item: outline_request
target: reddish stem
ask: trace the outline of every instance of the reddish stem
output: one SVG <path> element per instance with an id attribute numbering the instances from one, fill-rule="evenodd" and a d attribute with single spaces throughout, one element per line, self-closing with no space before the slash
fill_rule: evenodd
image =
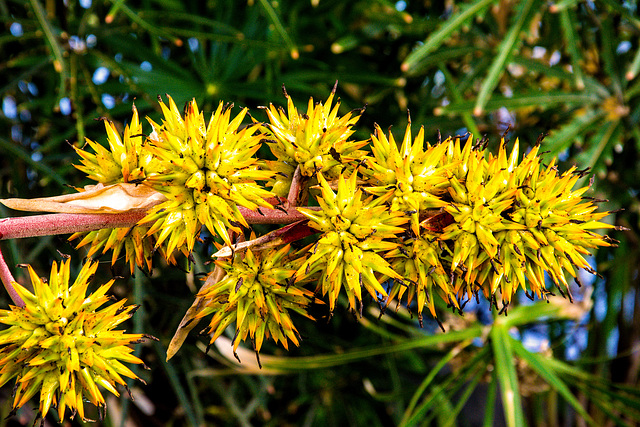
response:
<path id="1" fill-rule="evenodd" d="M 0 278 L 6 290 L 13 302 L 17 307 L 25 307 L 26 304 L 18 294 L 12 284 L 15 280 L 12 274 L 3 257 L 1 249 L 0 252 Z"/>
<path id="2" fill-rule="evenodd" d="M 249 224 L 287 224 L 306 219 L 307 218 L 294 207 L 280 208 L 271 209 L 259 208 L 259 212 L 250 210 L 242 207 L 239 207 L 240 212 Z M 320 209 L 317 207 L 309 207 L 309 209 Z"/>
<path id="3" fill-rule="evenodd" d="M 300 165 L 298 165 L 295 170 L 290 187 L 290 190 L 287 198 L 288 206 L 290 207 L 301 206 L 307 203 L 307 199 L 308 193 L 305 187 L 309 180 L 309 178 L 302 175 Z"/>
<path id="4" fill-rule="evenodd" d="M 115 214 L 48 214 L 0 219 L 0 240 L 72 233 L 90 231 L 108 228 L 125 228 L 132 227 L 147 214 L 143 211 Z M 240 211 L 249 224 L 286 224 L 295 222 L 307 218 L 294 208 L 270 209 L 261 208 L 259 212 L 240 207 Z"/>
<path id="5" fill-rule="evenodd" d="M 143 211 L 138 211 L 119 214 L 48 214 L 20 217 L 6 218 L 0 219 L 0 240 L 72 233 L 96 230 L 106 228 L 121 228 L 130 227 L 134 225 L 147 214 Z"/>

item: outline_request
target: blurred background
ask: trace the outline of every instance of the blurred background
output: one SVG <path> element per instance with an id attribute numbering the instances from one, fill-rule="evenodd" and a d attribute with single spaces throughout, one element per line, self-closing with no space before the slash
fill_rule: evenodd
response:
<path id="1" fill-rule="evenodd" d="M 161 342 L 141 345 L 137 351 L 152 370 L 137 372 L 149 385 L 129 384 L 135 400 L 109 398 L 107 417 L 96 426 L 209 425 L 333 426 L 448 425 L 473 426 L 528 425 L 640 425 L 640 299 L 638 269 L 640 162 L 640 17 L 636 0 L 551 1 L 535 0 L 420 1 L 354 0 L 209 0 L 186 2 L 171 0 L 0 0 L 0 198 L 30 198 L 61 194 L 91 183 L 71 165 L 79 162 L 71 145 L 82 145 L 85 137 L 106 144 L 103 116 L 124 128 L 134 102 L 141 115 L 159 121 L 158 95 L 170 94 L 179 106 L 194 97 L 207 117 L 221 100 L 250 108 L 256 120 L 267 120 L 258 105 L 286 105 L 282 84 L 303 112 L 309 97 L 324 101 L 337 80 L 342 114 L 367 105 L 355 137 L 367 140 L 375 122 L 402 135 L 410 113 L 415 133 L 421 124 L 429 141 L 472 131 L 475 137 L 486 136 L 495 149 L 502 135 L 530 148 L 542 134 L 546 163 L 557 155 L 562 171 L 573 165 L 592 169 L 579 184 L 585 187 L 595 177 L 589 196 L 605 200 L 600 209 L 616 211 L 604 220 L 630 229 L 608 233 L 621 242 L 618 248 L 602 248 L 590 259 L 602 277 L 583 275 L 573 304 L 559 297 L 546 304 L 521 298 L 506 318 L 491 311 L 485 300 L 467 308 L 463 317 L 440 308 L 445 334 L 429 319 L 422 328 L 403 306 L 380 317 L 374 303 L 360 320 L 338 307 L 329 323 L 320 312 L 318 323 L 300 318 L 296 325 L 304 338 L 301 347 L 286 351 L 273 345 L 263 346 L 261 371 L 249 350 L 238 366 L 224 337 L 205 353 L 208 338 L 197 335 L 197 326 L 177 356 L 165 363 L 166 346 L 198 289 L 211 248 L 202 246 L 195 253 L 196 263 L 190 272 L 157 263 L 153 274 L 128 277 L 124 262 L 110 269 L 108 255 L 94 284 L 121 274 L 113 294 L 142 306 L 126 329 L 155 335 Z M 7 264 L 30 263 L 44 277 L 61 253 L 76 254 L 65 235 L 0 242 Z M 11 385 L 0 389 L 0 425 L 32 425 L 36 404 L 27 405 L 9 420 Z M 0 206 L 0 217 L 22 215 Z M 86 252 L 78 251 L 74 261 L 78 269 Z M 14 271 L 19 281 L 28 283 L 23 271 Z M 5 308 L 10 300 L 2 293 L 0 302 Z"/>

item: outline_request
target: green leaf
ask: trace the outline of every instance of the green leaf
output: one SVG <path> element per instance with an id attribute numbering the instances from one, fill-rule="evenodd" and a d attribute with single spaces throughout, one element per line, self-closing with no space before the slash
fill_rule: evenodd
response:
<path id="1" fill-rule="evenodd" d="M 578 135 L 604 117 L 606 113 L 601 110 L 588 110 L 585 112 L 576 114 L 572 121 L 562 127 L 559 131 L 553 132 L 544 140 L 544 147 L 550 150 L 549 157 L 556 157 L 565 150 L 574 144 Z"/>
<path id="2" fill-rule="evenodd" d="M 560 17 L 561 27 L 565 42 L 566 48 L 571 58 L 572 69 L 575 76 L 575 84 L 578 89 L 583 89 L 584 87 L 583 74 L 581 64 L 582 57 L 577 44 L 575 32 L 576 22 L 577 19 L 573 10 L 565 9 L 560 11 Z"/>
<path id="3" fill-rule="evenodd" d="M 282 38 L 289 51 L 292 58 L 294 59 L 298 59 L 299 55 L 298 49 L 292 40 L 289 34 L 283 25 L 275 10 L 270 2 L 266 0 L 259 0 L 260 4 L 265 11 L 269 19 L 275 28 L 278 33 Z"/>
<path id="4" fill-rule="evenodd" d="M 445 77 L 445 86 L 447 90 L 451 95 L 452 100 L 456 103 L 461 103 L 463 99 L 457 85 L 453 80 L 453 76 L 449 72 L 446 67 L 442 66 L 438 68 L 442 71 Z M 480 137 L 481 133 L 477 125 L 476 124 L 472 114 L 468 111 L 463 111 L 465 112 L 461 112 L 462 118 L 469 132 L 477 137 Z"/>
<path id="5" fill-rule="evenodd" d="M 431 348 L 444 344 L 451 343 L 481 336 L 485 327 L 481 325 L 475 325 L 459 331 L 450 331 L 446 333 L 427 336 L 417 338 L 409 339 L 382 347 L 378 345 L 359 349 L 355 349 L 339 354 L 331 354 L 302 357 L 267 358 L 263 357 L 262 363 L 265 368 L 271 368 L 286 371 L 295 371 L 325 368 L 348 363 L 380 355 L 406 351 L 419 348 Z"/>
<path id="6" fill-rule="evenodd" d="M 589 166 L 595 172 L 599 172 L 604 170 L 606 161 L 612 157 L 613 148 L 617 142 L 620 142 L 621 128 L 619 119 L 614 121 L 606 121 L 600 126 L 595 134 L 585 144 L 585 150 L 576 157 L 576 161 L 583 166 Z M 587 179 L 587 177 L 583 177 L 581 180 Z M 582 181 L 578 181 L 578 186 Z"/>
<path id="7" fill-rule="evenodd" d="M 595 425 L 594 421 L 586 411 L 578 399 L 573 395 L 565 382 L 553 370 L 547 363 L 547 359 L 538 354 L 532 353 L 525 348 L 520 341 L 511 338 L 511 345 L 515 352 L 521 359 L 525 360 L 530 367 L 544 380 L 565 399 L 566 402 L 570 404 L 579 415 L 591 425 Z"/>
<path id="8" fill-rule="evenodd" d="M 159 37 L 165 38 L 169 40 L 174 44 L 178 46 L 182 46 L 182 40 L 181 40 L 170 32 L 153 24 L 144 19 L 135 11 L 125 4 L 125 2 L 119 2 L 118 7 L 130 20 L 138 25 L 150 33 Z"/>
<path id="9" fill-rule="evenodd" d="M 405 411 L 400 425 L 405 425 L 413 412 L 420 398 L 433 381 L 438 373 L 455 357 L 472 342 L 468 341 L 462 342 L 451 350 L 439 360 L 437 364 L 431 369 L 429 373 L 424 379 L 414 393 Z"/>
<path id="10" fill-rule="evenodd" d="M 625 2 L 620 2 L 616 0 L 599 0 L 608 6 L 615 14 L 619 14 L 636 27 L 636 29 L 640 29 L 640 20 L 629 11 L 623 4 Z"/>
<path id="11" fill-rule="evenodd" d="M 513 361 L 514 356 L 511 344 L 511 338 L 508 332 L 508 328 L 497 319 L 492 328 L 490 334 L 490 340 L 494 355 L 496 375 L 500 388 L 506 422 L 508 427 L 518 427 L 526 425 L 523 412 L 517 376 L 516 367 Z"/>
<path id="12" fill-rule="evenodd" d="M 616 51 L 617 43 L 613 28 L 612 20 L 612 16 L 606 16 L 604 19 L 600 20 L 600 29 L 599 33 L 601 40 L 599 53 L 602 59 L 604 69 L 614 89 L 614 93 L 620 97 L 622 96 L 622 80 L 618 66 L 618 62 L 616 59 Z"/>
<path id="13" fill-rule="evenodd" d="M 581 0 L 559 0 L 550 5 L 550 10 L 553 14 L 554 13 L 560 12 L 574 7 Z"/>
<path id="14" fill-rule="evenodd" d="M 493 379 L 489 384 L 486 397 L 485 412 L 483 423 L 483 427 L 492 427 L 494 424 L 494 412 L 495 404 L 497 396 L 497 379 L 495 369 L 491 377 Z"/>
<path id="15" fill-rule="evenodd" d="M 486 105 L 487 109 L 492 110 L 504 107 L 510 110 L 515 109 L 529 107 L 539 107 L 545 109 L 551 108 L 557 105 L 587 105 L 594 104 L 600 101 L 600 98 L 593 94 L 579 93 L 568 93 L 561 91 L 555 91 L 551 92 L 521 92 L 510 97 L 498 96 L 493 97 Z M 453 102 L 445 107 L 439 107 L 433 112 L 437 115 L 450 114 L 459 114 L 472 111 L 474 107 L 474 101 Z"/>
<path id="16" fill-rule="evenodd" d="M 484 80 L 477 96 L 473 111 L 473 114 L 477 116 L 481 115 L 486 106 L 487 102 L 505 70 L 509 59 L 520 44 L 523 29 L 537 10 L 538 0 L 527 0 L 518 4 L 519 10 L 513 24 L 498 48 L 498 53 L 489 70 L 488 74 Z"/>
<path id="17" fill-rule="evenodd" d="M 461 11 L 454 15 L 435 32 L 429 36 L 423 45 L 412 51 L 402 64 L 400 69 L 404 72 L 413 72 L 417 65 L 432 52 L 442 45 L 447 38 L 451 36 L 454 32 L 459 31 L 465 23 L 476 16 L 481 14 L 494 0 L 478 0 L 473 3 L 461 7 Z"/>
<path id="18" fill-rule="evenodd" d="M 54 30 L 39 0 L 29 0 L 35 15 L 42 29 L 45 36 L 53 57 L 53 61 L 54 69 L 60 74 L 59 85 L 59 97 L 61 98 L 66 95 L 66 84 L 69 77 L 68 67 L 63 55 L 62 48 L 58 42 L 57 35 L 54 34 Z"/>
<path id="19" fill-rule="evenodd" d="M 472 383 L 486 371 L 486 364 L 488 363 L 489 351 L 488 347 L 484 347 L 473 355 L 466 363 L 462 365 L 456 375 L 448 375 L 441 384 L 431 385 L 430 392 L 416 408 L 415 408 L 407 419 L 407 411 L 399 426 L 412 426 L 428 420 L 424 417 L 432 418 L 437 417 L 441 419 L 442 410 L 446 410 L 450 414 L 456 409 L 451 407 L 450 403 L 465 384 L 469 384 L 470 378 L 473 378 Z M 447 420 L 451 420 L 450 416 Z"/>
<path id="20" fill-rule="evenodd" d="M 640 49 L 639 47 L 634 56 L 634 58 L 632 62 L 629 66 L 625 75 L 625 78 L 629 81 L 633 80 L 638 74 L 640 70 Z"/>
<path id="21" fill-rule="evenodd" d="M 483 377 L 484 371 L 478 369 L 472 377 L 470 381 L 468 381 L 464 391 L 457 397 L 457 401 L 456 406 L 449 411 L 445 414 L 443 414 L 446 420 L 446 421 L 443 425 L 448 427 L 449 426 L 457 425 L 456 422 L 460 413 Z M 442 413 L 444 408 L 440 408 L 439 413 Z"/>

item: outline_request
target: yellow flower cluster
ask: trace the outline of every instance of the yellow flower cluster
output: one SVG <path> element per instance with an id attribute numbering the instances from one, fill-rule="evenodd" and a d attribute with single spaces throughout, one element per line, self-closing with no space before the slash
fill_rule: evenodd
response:
<path id="1" fill-rule="evenodd" d="M 547 272 L 561 292 L 570 292 L 565 272 L 576 278 L 576 268 L 593 271 L 583 256 L 589 253 L 588 249 L 612 244 L 612 240 L 590 230 L 614 227 L 600 221 L 608 212 L 597 213 L 593 200 L 580 197 L 589 187 L 571 190 L 579 178 L 574 168 L 560 175 L 553 161 L 545 168 L 541 163 L 538 144 L 519 162 L 519 142 L 515 142 L 510 154 L 502 140 L 497 156 L 488 153 L 469 136 L 464 144 L 460 138 L 450 138 L 440 144 L 423 149 L 422 131 L 415 139 L 411 148 L 410 128 L 407 129 L 401 151 L 394 150 L 392 137 L 385 146 L 374 151 L 372 161 L 363 164 L 370 183 L 379 184 L 371 190 L 380 193 L 382 187 L 390 190 L 383 198 L 390 199 L 389 208 L 393 211 L 411 207 L 412 233 L 408 238 L 402 238 L 398 247 L 388 254 L 395 271 L 405 278 L 407 283 L 395 283 L 389 296 L 400 298 L 406 293 L 410 303 L 416 297 L 419 316 L 425 304 L 436 315 L 433 294 L 435 289 L 447 304 L 460 309 L 464 300 L 470 299 L 481 292 L 490 300 L 500 291 L 503 308 L 507 307 L 518 288 L 545 299 L 547 293 L 544 276 Z M 383 150 L 395 154 L 395 163 L 386 159 L 386 169 L 380 167 Z M 436 215 L 430 208 L 441 206 Z M 396 182 L 402 186 L 393 187 L 394 173 Z M 421 220 L 420 227 L 416 227 L 416 219 Z M 407 173 L 417 169 L 422 173 Z M 380 145 L 381 137 L 374 144 Z"/>
<path id="2" fill-rule="evenodd" d="M 343 117 L 338 116 L 340 101 L 332 106 L 336 85 L 324 103 L 314 104 L 313 98 L 309 99 L 306 113 L 299 113 L 290 96 L 284 91 L 287 102 L 287 112 L 272 105 L 265 109 L 270 122 L 265 132 L 269 137 L 265 139 L 277 160 L 267 162 L 269 169 L 276 173 L 274 179 L 269 182 L 274 193 L 280 196 L 287 196 L 295 168 L 300 167 L 301 175 L 311 177 L 318 173 L 334 178 L 346 166 L 364 156 L 365 152 L 359 149 L 367 144 L 367 141 L 354 141 L 348 140 L 354 132 L 352 128 L 358 121 L 362 110 L 347 113 Z"/>
<path id="3" fill-rule="evenodd" d="M 273 172 L 261 169 L 254 155 L 259 148 L 263 136 L 257 132 L 258 124 L 241 128 L 247 108 L 231 119 L 231 106 L 220 103 L 207 124 L 194 99 L 188 104 L 183 118 L 172 98 L 168 97 L 169 105 L 159 102 L 164 118 L 161 125 L 149 120 L 154 132 L 144 138 L 135 107 L 130 125 L 125 128 L 123 138 L 118 134 L 113 124 L 105 121 L 110 151 L 91 140 L 86 141 L 95 153 L 76 148 L 82 164 L 77 167 L 93 179 L 105 185 L 121 182 L 146 185 L 164 195 L 168 200 L 156 206 L 133 228 L 104 229 L 88 233 L 75 233 L 70 239 L 83 237 L 77 247 L 90 244 L 89 257 L 102 249 L 102 253 L 113 249 L 112 263 L 116 261 L 124 246 L 132 274 L 135 266 L 151 268 L 153 254 L 157 249 L 169 262 L 176 263 L 173 254 L 176 249 L 188 256 L 194 246 L 203 225 L 215 236 L 219 236 L 229 245 L 231 241 L 227 230 L 241 232 L 241 226 L 249 227 L 238 209 L 239 205 L 251 209 L 272 207 L 265 199 L 274 195 L 256 184 L 256 180 L 267 180 L 273 176 Z"/>
<path id="4" fill-rule="evenodd" d="M 386 297 L 386 292 L 381 285 L 379 276 L 385 276 L 400 280 L 402 277 L 391 269 L 389 265 L 378 253 L 387 251 L 396 247 L 397 243 L 389 241 L 405 230 L 401 226 L 407 221 L 400 212 L 391 212 L 371 196 L 363 201 L 363 191 L 357 188 L 356 181 L 357 176 L 354 172 L 348 180 L 339 175 L 337 193 L 333 192 L 324 178 L 320 174 L 321 195 L 317 198 L 322 210 L 318 212 L 308 209 L 298 208 L 310 220 L 308 225 L 323 233 L 312 249 L 312 254 L 299 269 L 297 273 L 297 277 L 310 276 L 319 271 L 318 287 L 323 295 L 328 294 L 330 308 L 332 312 L 340 292 L 344 288 L 352 310 L 356 310 L 356 300 L 362 302 L 362 290 L 366 291 L 376 300 L 378 294 Z"/>
<path id="5" fill-rule="evenodd" d="M 287 349 L 289 341 L 299 346 L 299 335 L 291 319 L 290 311 L 311 318 L 307 311 L 307 306 L 314 302 L 320 303 L 311 292 L 293 281 L 296 271 L 303 260 L 302 254 L 307 251 L 291 252 L 288 245 L 281 248 L 261 251 L 254 254 L 249 248 L 245 253 L 237 253 L 232 260 L 217 260 L 216 264 L 222 268 L 227 274 L 221 281 L 202 292 L 199 296 L 206 300 L 206 304 L 198 314 L 198 318 L 214 313 L 209 328 L 212 343 L 222 334 L 229 325 L 235 324 L 235 334 L 233 342 L 234 354 L 240 342 L 249 337 L 256 352 L 260 351 L 265 338 L 271 337 L 275 342 L 279 342 Z"/>
<path id="6" fill-rule="evenodd" d="M 84 402 L 88 401 L 103 411 L 106 404 L 99 386 L 118 396 L 117 384 L 126 387 L 123 377 L 141 380 L 121 362 L 143 364 L 141 360 L 132 354 L 133 349 L 129 345 L 141 342 L 146 336 L 139 334 L 128 334 L 114 328 L 132 316 L 137 306 L 124 306 L 125 300 L 100 308 L 111 299 L 106 294 L 113 283 L 113 279 L 88 296 L 87 289 L 91 277 L 95 274 L 97 263 L 88 263 L 83 266 L 73 284 L 69 287 L 70 277 L 70 261 L 66 260 L 58 266 L 54 261 L 48 282 L 38 277 L 32 268 L 28 267 L 34 293 L 14 282 L 13 286 L 25 303 L 25 307 L 13 307 L 9 310 L 0 310 L 0 324 L 7 327 L 0 332 L 0 387 L 15 377 L 16 381 L 13 402 L 13 409 L 21 407 L 33 396 L 39 392 L 39 413 L 44 417 L 52 406 L 56 408 L 61 421 L 67 409 L 85 419 Z"/>
<path id="7" fill-rule="evenodd" d="M 146 185 L 165 196 L 167 200 L 151 209 L 140 223 L 131 230 L 101 231 L 86 236 L 80 244 L 92 243 L 91 254 L 113 248 L 115 260 L 123 245 L 131 266 L 144 263 L 150 268 L 150 256 L 157 248 L 170 260 L 175 250 L 190 254 L 202 226 L 231 246 L 230 230 L 238 233 L 250 225 L 238 207 L 256 210 L 290 195 L 296 170 L 302 181 L 301 190 L 315 197 L 310 206 L 298 207 L 317 236 L 307 253 L 295 252 L 287 246 L 262 251 L 256 248 L 238 252 L 229 260 L 216 262 L 228 275 L 200 296 L 208 302 L 197 316 L 214 315 L 209 327 L 214 339 L 235 322 L 235 347 L 249 336 L 258 351 L 267 336 L 284 345 L 299 343 L 289 310 L 311 317 L 304 309 L 314 294 L 326 296 L 332 312 L 343 292 L 351 310 L 361 310 L 367 295 L 387 306 L 395 299 L 415 303 L 420 320 L 425 306 L 436 317 L 436 296 L 458 310 L 480 293 L 492 301 L 500 300 L 505 310 L 518 290 L 543 298 L 547 297 L 546 274 L 563 293 L 570 291 L 567 277 L 576 277 L 576 268 L 593 272 L 585 258 L 591 248 L 613 245 L 614 241 L 593 231 L 613 226 L 600 221 L 608 212 L 596 212 L 594 201 L 581 195 L 589 188 L 572 189 L 579 178 L 574 168 L 561 174 L 553 161 L 544 167 L 537 144 L 520 160 L 518 140 L 509 151 L 504 140 L 495 156 L 470 136 L 451 138 L 433 145 L 426 142 L 422 127 L 414 138 L 410 122 L 399 145 L 377 125 L 369 141 L 351 141 L 360 112 L 339 115 L 339 102 L 333 105 L 335 88 L 324 103 L 309 102 L 306 113 L 299 112 L 286 91 L 287 111 L 271 106 L 265 108 L 269 123 L 243 123 L 247 109 L 232 118 L 229 107 L 220 104 L 207 123 L 193 100 L 181 115 L 171 97 L 168 105 L 161 101 L 163 123 L 150 122 L 154 132 L 143 139 L 136 112 L 122 139 L 108 123 L 109 150 L 89 141 L 95 155 L 79 149 L 82 164 L 79 168 L 101 183 L 130 182 Z M 275 159 L 255 158 L 262 143 L 268 144 Z M 301 285 L 302 281 L 316 282 L 315 294 Z M 361 150 L 370 142 L 370 151 Z"/>

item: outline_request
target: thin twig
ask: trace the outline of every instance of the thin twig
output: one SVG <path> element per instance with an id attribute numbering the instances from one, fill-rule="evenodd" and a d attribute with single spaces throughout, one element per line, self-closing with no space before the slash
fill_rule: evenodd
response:
<path id="1" fill-rule="evenodd" d="M 287 198 L 288 206 L 289 207 L 303 206 L 307 202 L 306 197 L 305 185 L 308 181 L 308 178 L 302 175 L 300 165 L 298 165 L 295 170 L 290 187 L 289 193 Z"/>

